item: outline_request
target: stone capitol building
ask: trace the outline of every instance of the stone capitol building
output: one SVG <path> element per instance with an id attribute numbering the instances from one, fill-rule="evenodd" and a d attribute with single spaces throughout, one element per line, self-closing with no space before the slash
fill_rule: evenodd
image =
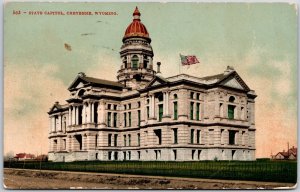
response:
<path id="1" fill-rule="evenodd" d="M 255 92 L 251 90 L 232 67 L 227 67 L 224 72 L 213 76 L 199 77 L 183 74 L 170 77 L 161 77 L 159 61 L 155 70 L 153 64 L 153 58 L 154 54 L 151 45 L 151 39 L 145 26 L 141 23 L 139 11 L 137 7 L 133 14 L 133 20 L 127 28 L 124 35 L 120 52 L 121 62 L 120 68 L 117 73 L 117 81 L 110 81 L 87 76 L 80 72 L 68 88 L 70 95 L 65 104 L 55 103 L 48 112 L 50 121 L 49 130 L 49 160 L 54 161 L 110 160 L 172 161 L 230 160 L 255 160 Z"/>

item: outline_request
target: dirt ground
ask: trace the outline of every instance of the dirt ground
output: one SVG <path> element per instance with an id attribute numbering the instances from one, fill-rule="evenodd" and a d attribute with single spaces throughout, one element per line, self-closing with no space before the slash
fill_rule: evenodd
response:
<path id="1" fill-rule="evenodd" d="M 93 173 L 77 172 L 34 170 L 10 169 L 4 168 L 4 187 L 8 189 L 265 189 L 284 188 L 289 187 L 293 188 L 297 185 L 289 183 L 278 183 L 262 182 L 244 181 L 222 180 L 203 179 L 181 178 L 154 176 L 127 175 L 113 174 Z"/>

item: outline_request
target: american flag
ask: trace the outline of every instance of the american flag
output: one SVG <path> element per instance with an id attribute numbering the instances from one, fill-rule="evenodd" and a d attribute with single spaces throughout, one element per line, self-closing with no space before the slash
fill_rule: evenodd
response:
<path id="1" fill-rule="evenodd" d="M 190 65 L 198 63 L 200 63 L 195 55 L 191 55 L 185 56 L 180 54 L 181 61 L 182 65 Z"/>

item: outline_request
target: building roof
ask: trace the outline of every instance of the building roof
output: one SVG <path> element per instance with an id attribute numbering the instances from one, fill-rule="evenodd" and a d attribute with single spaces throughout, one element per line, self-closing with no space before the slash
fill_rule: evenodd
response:
<path id="1" fill-rule="evenodd" d="M 119 87 L 124 87 L 124 85 L 120 83 L 113 81 L 102 79 L 95 78 L 91 77 L 83 76 L 85 77 L 80 77 L 84 80 L 90 83 L 99 84 L 105 85 L 109 85 Z"/>
<path id="2" fill-rule="evenodd" d="M 102 86 L 101 85 L 112 87 L 120 88 L 124 88 L 124 85 L 120 83 L 113 81 L 102 79 L 95 78 L 86 76 L 84 73 L 80 72 L 77 77 L 71 84 L 68 89 L 69 90 L 76 88 L 77 85 L 81 82 L 85 84 L 90 84 Z"/>
<path id="3" fill-rule="evenodd" d="M 227 74 L 221 73 L 223 74 L 219 74 L 210 76 L 203 77 L 199 79 L 202 79 L 206 81 L 208 81 L 215 80 L 220 81 L 226 78 L 229 74 Z"/>
<path id="4" fill-rule="evenodd" d="M 136 6 L 135 12 L 134 10 L 133 17 L 134 17 L 132 23 L 130 23 L 125 32 L 123 39 L 123 41 L 128 38 L 133 37 L 142 37 L 148 39 L 150 39 L 149 34 L 146 28 L 143 23 L 142 23 L 140 19 L 140 15 L 141 15 L 137 7 Z"/>

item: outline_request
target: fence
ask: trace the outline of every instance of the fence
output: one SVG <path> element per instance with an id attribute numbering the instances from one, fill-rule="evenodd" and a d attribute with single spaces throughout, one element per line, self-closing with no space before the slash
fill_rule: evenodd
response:
<path id="1" fill-rule="evenodd" d="M 257 181 L 287 182 L 296 183 L 297 179 L 297 162 L 283 161 L 255 161 L 251 162 L 231 161 L 212 161 L 190 162 L 164 162 L 122 161 L 124 162 L 116 161 L 92 161 L 70 162 L 25 162 L 4 162 L 4 167 L 11 168 L 36 169 L 49 170 L 78 171 L 90 172 L 113 173 L 127 174 L 150 175 L 185 177 L 199 178 L 218 179 L 248 180 Z"/>

